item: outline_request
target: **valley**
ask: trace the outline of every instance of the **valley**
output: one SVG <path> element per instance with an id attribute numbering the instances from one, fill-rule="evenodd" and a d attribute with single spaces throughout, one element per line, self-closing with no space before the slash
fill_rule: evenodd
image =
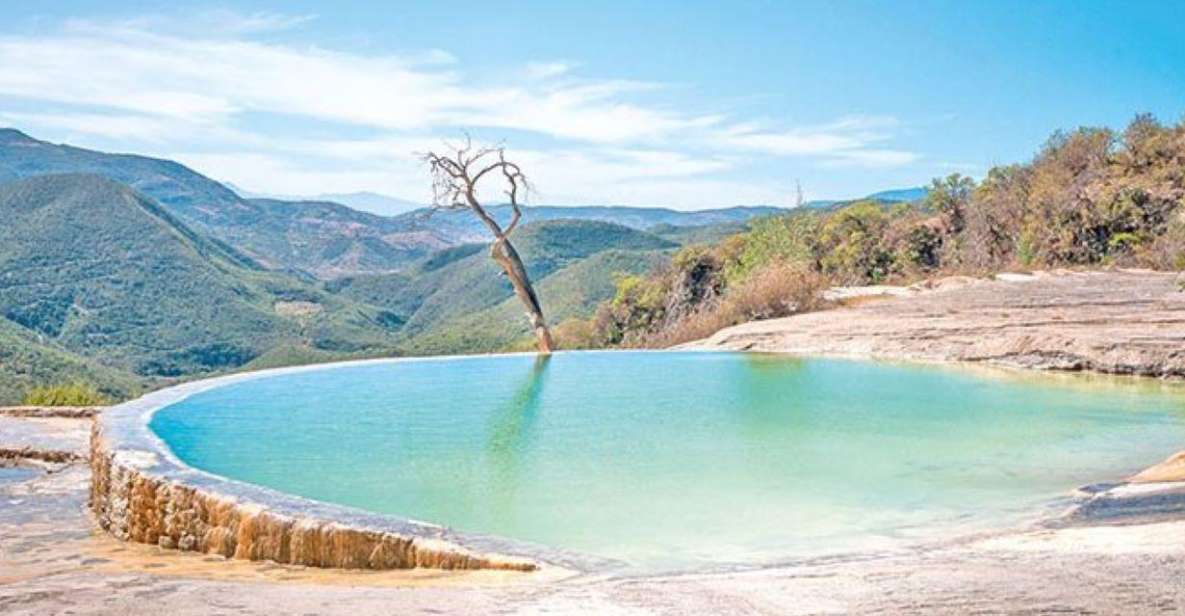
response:
<path id="1" fill-rule="evenodd" d="M 329 201 L 244 197 L 222 184 L 175 162 L 125 154 L 111 154 L 40 141 L 14 129 L 0 131 L 0 209 L 9 223 L 0 228 L 0 337 L 13 342 L 0 347 L 0 403 L 16 403 L 32 385 L 83 381 L 112 399 L 122 399 L 149 388 L 212 373 L 362 357 L 508 350 L 521 344 L 529 335 L 508 283 L 496 274 L 480 223 L 468 212 L 422 208 L 388 218 Z M 770 207 L 739 207 L 692 212 L 656 208 L 529 206 L 516 240 L 553 322 L 590 317 L 598 304 L 612 297 L 618 275 L 642 275 L 660 266 L 681 246 L 716 240 L 745 229 L 749 220 L 781 211 Z M 505 220 L 510 207 L 494 206 L 493 216 Z"/>

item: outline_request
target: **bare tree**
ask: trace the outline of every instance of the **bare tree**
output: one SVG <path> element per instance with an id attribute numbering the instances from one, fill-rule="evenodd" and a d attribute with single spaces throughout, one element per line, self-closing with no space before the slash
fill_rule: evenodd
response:
<path id="1" fill-rule="evenodd" d="M 449 209 L 470 209 L 493 234 L 494 240 L 490 248 L 490 256 L 501 268 L 512 284 L 515 294 L 523 303 L 540 352 L 544 354 L 552 353 L 553 343 L 539 300 L 520 257 L 508 238 L 522 219 L 521 200 L 532 188 L 518 164 L 506 160 L 503 147 L 475 147 L 467 137 L 464 147 L 447 146 L 447 153 L 428 152 L 421 157 L 430 167 L 433 185 L 434 207 Z M 506 183 L 505 193 L 512 209 L 512 217 L 504 228 L 478 199 L 477 185 L 486 177 L 499 178 Z"/>

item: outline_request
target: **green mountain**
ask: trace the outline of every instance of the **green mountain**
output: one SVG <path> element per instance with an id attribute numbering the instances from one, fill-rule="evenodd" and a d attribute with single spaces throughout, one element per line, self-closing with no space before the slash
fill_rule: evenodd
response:
<path id="1" fill-rule="evenodd" d="M 489 351 L 511 341 L 520 329 L 521 309 L 511 309 L 498 313 L 510 315 L 504 333 L 483 338 L 480 344 L 466 344 L 464 336 L 472 337 L 482 332 L 464 332 L 472 318 L 504 303 L 515 306 L 511 287 L 488 256 L 486 244 L 471 244 L 440 251 L 398 274 L 358 276 L 333 282 L 328 288 L 349 298 L 388 309 L 406 320 L 400 333 L 413 352 L 455 352 L 471 350 Z M 612 223 L 578 220 L 555 220 L 525 225 L 512 237 L 539 292 L 551 323 L 571 315 L 586 316 L 605 293 L 599 291 L 612 286 L 615 271 L 637 271 L 655 266 L 677 244 L 654 235 Z M 585 283 L 595 300 L 585 300 L 572 288 Z M 488 323 L 479 329 L 490 333 L 504 324 Z M 578 281 L 565 284 L 551 281 L 557 275 Z M 607 253 L 617 254 L 616 259 L 601 256 Z"/>
<path id="2" fill-rule="evenodd" d="M 68 174 L 37 177 L 0 184 L 0 214 L 6 222 L 0 229 L 0 316 L 72 352 L 137 375 L 174 377 L 236 368 L 283 344 L 342 354 L 377 352 L 393 348 L 391 330 L 399 321 L 388 312 L 334 296 L 295 278 L 263 270 L 241 253 L 190 229 L 157 203 L 126 186 L 95 175 Z"/>
<path id="3" fill-rule="evenodd" d="M 40 141 L 13 129 L 0 129 L 0 180 L 69 173 L 95 174 L 126 185 L 157 201 L 187 225 L 231 245 L 268 269 L 302 271 L 323 277 L 345 273 L 393 271 L 430 252 L 453 243 L 419 230 L 406 231 L 406 223 L 328 202 L 288 202 L 264 199 L 245 199 L 223 185 L 173 161 L 123 154 L 112 154 Z"/>
<path id="4" fill-rule="evenodd" d="M 202 227 L 219 227 L 253 221 L 259 217 L 258 209 L 247 204 L 228 188 L 175 162 L 128 154 L 111 154 L 39 141 L 15 129 L 0 129 L 0 173 L 19 178 L 51 174 L 82 173 L 99 175 L 129 186 L 167 205 L 173 213 Z"/>
<path id="5" fill-rule="evenodd" d="M 43 175 L 0 184 L 0 212 L 7 224 L 0 228 L 0 362 L 0 399 L 13 402 L 30 385 L 77 380 L 94 383 L 116 398 L 149 386 L 204 374 L 383 354 L 501 350 L 515 344 L 527 335 L 518 301 L 488 255 L 487 244 L 455 245 L 420 258 L 402 272 L 346 277 L 324 284 L 265 269 L 241 252 L 190 228 L 155 201 L 129 187 L 93 174 Z M 612 295 L 615 273 L 641 273 L 660 265 L 678 244 L 649 233 L 604 221 L 554 220 L 524 225 L 514 238 L 554 324 L 570 317 L 588 317 L 598 303 Z"/>
<path id="6" fill-rule="evenodd" d="M 657 207 L 591 206 L 540 206 L 523 206 L 523 220 L 533 222 L 556 220 L 580 220 L 611 223 L 634 229 L 653 232 L 657 229 L 689 228 L 719 226 L 740 226 L 752 219 L 786 212 L 786 209 L 769 206 L 744 206 L 694 211 L 680 211 Z M 408 230 L 415 229 L 429 231 L 458 243 L 464 243 L 488 240 L 488 232 L 469 210 L 461 209 L 432 210 L 423 208 L 394 218 Z M 488 208 L 495 219 L 504 224 L 511 218 L 512 210 L 509 205 L 498 205 Z"/>
<path id="7" fill-rule="evenodd" d="M 610 249 L 574 262 L 539 279 L 535 287 L 545 309 L 548 320 L 554 326 L 572 318 L 585 319 L 591 317 L 599 304 L 613 298 L 616 278 L 620 274 L 647 274 L 668 261 L 670 250 L 624 250 Z M 493 352 L 519 347 L 531 348 L 531 335 L 520 301 L 512 295 L 491 306 L 470 313 L 452 315 L 438 322 L 431 328 L 411 338 L 408 343 L 409 351 L 418 354 L 433 354 L 465 352 Z"/>
<path id="8" fill-rule="evenodd" d="M 176 162 L 128 154 L 112 154 L 40 141 L 14 129 L 0 129 L 0 182 L 51 174 L 85 173 L 101 176 L 129 186 L 158 202 L 186 225 L 232 247 L 267 269 L 293 272 L 323 279 L 359 274 L 395 272 L 442 248 L 489 240 L 486 231 L 468 210 L 435 211 L 423 208 L 393 218 L 360 211 L 329 200 L 287 200 L 244 198 L 230 188 Z M 673 227 L 734 224 L 781 211 L 771 207 L 740 207 L 694 212 L 681 212 L 662 208 L 537 206 L 525 209 L 525 220 L 532 223 L 563 218 L 611 222 L 643 231 L 662 225 Z M 510 217 L 508 205 L 491 208 L 497 218 L 504 221 Z"/>
<path id="9" fill-rule="evenodd" d="M 324 201 L 282 201 L 270 199 L 252 199 L 248 202 L 261 210 L 261 216 L 252 225 L 223 229 L 219 235 L 233 245 L 251 247 L 252 253 L 264 255 L 265 264 L 273 269 L 290 268 L 313 274 L 316 278 L 329 279 L 351 274 L 395 271 L 436 250 L 453 245 L 454 241 L 430 231 L 411 231 L 393 219 L 355 210 L 336 203 Z"/>
<path id="10" fill-rule="evenodd" d="M 116 398 L 175 380 L 212 373 L 378 355 L 502 350 L 529 337 L 516 297 L 488 255 L 488 237 L 469 211 L 420 211 L 393 218 L 360 212 L 334 202 L 245 198 L 177 163 L 132 155 L 109 154 L 38 141 L 14 130 L 0 130 L 0 289 L 0 400 L 12 402 L 31 385 L 79 380 L 90 382 Z M 691 213 L 656 208 L 566 207 L 530 207 L 514 240 L 538 289 L 551 323 L 590 316 L 597 303 L 611 296 L 616 273 L 643 273 L 663 264 L 678 245 L 714 240 L 744 228 L 748 220 L 772 208 L 743 208 Z M 495 216 L 508 217 L 508 208 L 494 207 Z"/>
<path id="11" fill-rule="evenodd" d="M 143 387 L 144 379 L 126 372 L 106 367 L 61 348 L 43 339 L 35 333 L 0 317 L 0 405 L 12 405 L 20 402 L 25 392 L 35 386 L 51 383 L 83 382 L 97 385 L 102 393 L 114 399 L 127 398 L 139 392 Z"/>

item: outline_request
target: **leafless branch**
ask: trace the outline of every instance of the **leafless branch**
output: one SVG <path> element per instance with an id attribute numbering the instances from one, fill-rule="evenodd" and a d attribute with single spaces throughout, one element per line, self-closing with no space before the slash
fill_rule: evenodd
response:
<path id="1" fill-rule="evenodd" d="M 474 210 L 497 237 L 509 235 L 517 226 L 523 215 L 521 207 L 523 198 L 531 192 L 532 186 L 520 166 L 506 159 L 503 145 L 475 147 L 467 134 L 463 145 L 444 144 L 448 155 L 429 152 L 419 156 L 429 166 L 432 178 L 433 207 L 446 209 L 467 207 Z M 478 199 L 478 185 L 489 173 L 499 171 L 506 184 L 505 194 L 512 209 L 512 218 L 503 230 Z"/>
<path id="2" fill-rule="evenodd" d="M 503 270 L 523 304 L 542 353 L 551 353 L 553 344 L 540 303 L 523 262 L 508 237 L 516 228 L 523 216 L 520 200 L 525 198 L 531 190 L 531 185 L 519 165 L 507 160 L 503 145 L 474 147 L 471 138 L 466 133 L 464 146 L 445 145 L 448 155 L 430 152 L 421 155 L 422 160 L 429 166 L 432 179 L 433 203 L 436 208 L 454 208 L 469 207 L 495 237 L 490 250 L 491 257 Z M 512 217 L 504 229 L 478 198 L 478 183 L 497 171 L 506 185 L 504 192 L 512 209 Z"/>

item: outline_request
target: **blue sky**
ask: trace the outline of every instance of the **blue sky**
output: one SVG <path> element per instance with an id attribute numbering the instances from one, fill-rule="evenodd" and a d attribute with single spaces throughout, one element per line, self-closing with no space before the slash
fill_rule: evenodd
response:
<path id="1" fill-rule="evenodd" d="M 1150 112 L 1175 123 L 1185 112 L 1185 2 L 582 2 L 232 2 L 222 3 L 106 2 L 4 3 L 0 11 L 0 122 L 53 141 L 175 158 L 214 177 L 256 192 L 297 195 L 368 190 L 415 200 L 427 199 L 428 177 L 413 155 L 467 130 L 480 139 L 504 142 L 535 178 L 537 203 L 664 205 L 687 209 L 752 203 L 793 204 L 796 180 L 809 198 L 860 196 L 880 189 L 919 185 L 953 170 L 979 177 L 993 164 L 1025 160 L 1055 129 L 1091 125 L 1123 126 L 1136 112 Z"/>

